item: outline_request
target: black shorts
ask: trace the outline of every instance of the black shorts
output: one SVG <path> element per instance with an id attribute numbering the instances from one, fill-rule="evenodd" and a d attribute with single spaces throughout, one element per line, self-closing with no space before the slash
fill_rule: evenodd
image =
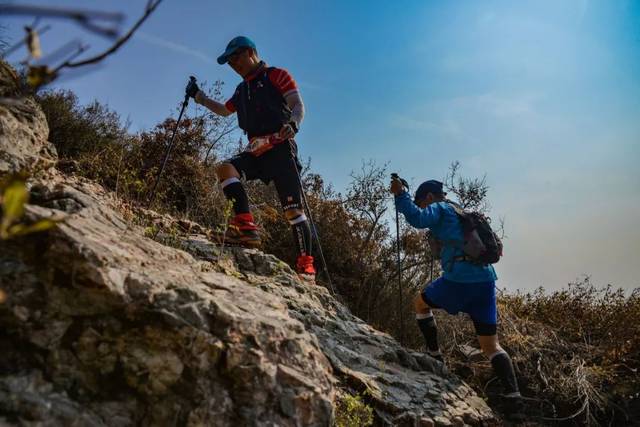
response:
<path id="1" fill-rule="evenodd" d="M 225 161 L 233 166 L 246 180 L 254 180 L 259 179 L 268 184 L 273 181 L 279 196 L 283 210 L 294 209 L 302 209 L 300 184 L 298 174 L 302 167 L 297 156 L 297 146 L 294 140 L 276 145 L 270 150 L 257 157 L 247 152 L 243 152 Z"/>

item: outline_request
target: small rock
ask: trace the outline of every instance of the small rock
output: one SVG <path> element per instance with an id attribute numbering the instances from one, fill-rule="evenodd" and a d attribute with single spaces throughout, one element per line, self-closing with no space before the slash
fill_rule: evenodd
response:
<path id="1" fill-rule="evenodd" d="M 22 306 L 16 306 L 13 308 L 13 312 L 16 317 L 23 322 L 27 322 L 29 318 L 29 311 L 26 307 Z"/>
<path id="2" fill-rule="evenodd" d="M 433 427 L 435 426 L 434 422 L 431 418 L 425 417 L 421 417 L 419 420 L 418 426 L 421 427 Z"/>
<path id="3" fill-rule="evenodd" d="M 458 427 L 463 427 L 465 424 L 464 420 L 459 416 L 455 416 L 457 417 L 452 418 L 451 423 L 452 421 L 453 426 Z"/>
<path id="4" fill-rule="evenodd" d="M 436 426 L 439 427 L 448 427 L 453 426 L 453 424 L 449 419 L 442 416 L 437 416 L 433 419 L 434 421 Z"/>

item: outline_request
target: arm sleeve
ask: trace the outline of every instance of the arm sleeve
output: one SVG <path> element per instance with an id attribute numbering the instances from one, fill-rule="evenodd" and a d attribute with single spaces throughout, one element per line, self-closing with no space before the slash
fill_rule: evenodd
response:
<path id="1" fill-rule="evenodd" d="M 291 116 L 291 120 L 295 121 L 298 126 L 299 127 L 304 117 L 305 111 L 303 102 L 298 90 L 289 94 L 284 98 L 292 112 Z"/>
<path id="2" fill-rule="evenodd" d="M 413 203 L 408 192 L 405 192 L 395 197 L 395 201 L 396 207 L 400 213 L 402 213 L 409 224 L 417 228 L 430 228 L 438 223 L 441 219 L 442 211 L 436 204 L 432 204 L 423 209 L 420 208 Z"/>
<path id="3" fill-rule="evenodd" d="M 203 91 L 198 91 L 195 97 L 195 101 L 199 104 L 204 106 L 213 112 L 217 114 L 222 116 L 226 116 L 230 115 L 235 112 L 235 108 L 231 109 L 227 108 L 230 106 L 233 107 L 233 104 L 229 104 L 231 100 L 224 104 L 218 102 L 206 96 Z"/>
<path id="4" fill-rule="evenodd" d="M 304 117 L 304 105 L 296 83 L 288 71 L 283 69 L 276 68 L 269 74 L 269 78 L 272 83 L 282 95 L 287 103 L 292 112 L 291 120 L 295 121 L 298 126 L 300 125 Z"/>

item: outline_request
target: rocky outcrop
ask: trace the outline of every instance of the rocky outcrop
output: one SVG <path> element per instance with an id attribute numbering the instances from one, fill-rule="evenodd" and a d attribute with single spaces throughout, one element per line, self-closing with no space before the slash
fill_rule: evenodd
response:
<path id="1" fill-rule="evenodd" d="M 45 206 L 29 206 L 29 216 L 44 217 L 52 214 L 55 206 L 68 208 L 67 219 L 51 232 L 6 243 L 0 251 L 2 266 L 1 286 L 9 297 L 0 311 L 3 327 L 2 348 L 9 350 L 0 356 L 8 380 L 0 380 L 0 411 L 8 420 L 25 417 L 35 418 L 58 400 L 70 411 L 82 407 L 90 426 L 96 419 L 109 426 L 119 419 L 119 425 L 143 424 L 220 425 L 329 425 L 336 386 L 329 362 L 320 349 L 316 338 L 306 331 L 303 324 L 291 316 L 283 300 L 239 279 L 213 270 L 211 263 L 196 260 L 188 254 L 145 238 L 110 207 L 108 199 L 100 197 L 101 190 L 88 183 L 63 182 L 50 175 L 46 183 L 34 186 L 35 200 Z M 38 390 L 51 390 L 41 396 Z M 59 415 L 64 423 L 65 410 Z"/>
<path id="2" fill-rule="evenodd" d="M 323 287 L 299 280 L 288 267 L 283 267 L 276 258 L 256 250 L 230 248 L 226 250 L 233 255 L 233 267 L 228 272 L 232 274 L 239 272 L 244 280 L 285 301 L 291 315 L 305 325 L 306 330 L 318 339 L 322 350 L 331 363 L 336 379 L 341 386 L 363 394 L 376 411 L 379 422 L 383 424 L 412 426 L 481 424 L 489 422 L 494 418 L 485 403 L 469 387 L 454 376 L 448 374 L 440 363 L 422 353 L 408 351 L 389 335 L 376 330 L 355 316 Z M 220 249 L 200 235 L 192 235 L 182 241 L 183 247 L 200 258 L 214 260 L 221 258 Z"/>
<path id="3" fill-rule="evenodd" d="M 122 426 L 135 425 L 242 426 L 331 426 L 337 394 L 342 390 L 361 393 L 376 412 L 376 424 L 413 426 L 490 424 L 495 420 L 487 405 L 459 380 L 447 374 L 431 357 L 405 350 L 395 340 L 358 319 L 323 287 L 299 278 L 288 266 L 271 255 L 259 251 L 215 246 L 202 234 L 181 233 L 171 247 L 144 236 L 145 232 L 109 193 L 93 183 L 51 170 L 39 173 L 30 183 L 32 198 L 26 215 L 33 220 L 54 215 L 66 217 L 55 230 L 0 242 L 0 289 L 7 295 L 0 308 L 0 424 L 31 425 Z M 8 169 L 0 169 L 0 175 L 31 162 L 28 146 L 46 147 L 46 125 L 37 111 L 18 120 L 14 113 L 0 115 L 0 129 L 13 129 L 14 144 L 26 144 L 10 152 L 1 149 Z M 148 211 L 140 213 L 151 221 L 172 222 Z M 31 101 L 16 100 L 14 108 L 32 109 Z M 198 226 L 188 225 L 191 233 L 201 231 Z"/>
<path id="4" fill-rule="evenodd" d="M 0 175 L 25 171 L 29 171 L 50 165 L 55 158 L 55 148 L 47 142 L 48 128 L 44 114 L 31 97 L 20 95 L 18 75 L 5 63 L 0 60 Z"/>

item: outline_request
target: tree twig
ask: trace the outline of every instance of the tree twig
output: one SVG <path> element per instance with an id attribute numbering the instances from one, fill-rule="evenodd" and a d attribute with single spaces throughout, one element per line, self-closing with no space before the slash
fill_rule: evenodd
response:
<path id="1" fill-rule="evenodd" d="M 0 7 L 0 15 L 26 15 L 40 17 L 46 16 L 47 17 L 69 19 L 88 30 L 97 34 L 111 38 L 116 37 L 118 33 L 116 29 L 99 26 L 93 22 L 99 20 L 120 23 L 124 17 L 122 13 L 113 13 L 109 12 L 80 10 L 24 5 L 1 4 Z"/>
<path id="2" fill-rule="evenodd" d="M 153 12 L 162 1 L 163 0 L 156 0 L 153 2 L 148 2 L 145 12 L 142 16 L 125 35 L 118 39 L 110 48 L 98 55 L 78 62 L 71 62 L 67 61 L 58 68 L 73 68 L 96 63 L 117 51 L 123 44 L 127 42 L 136 31 Z"/>
<path id="3" fill-rule="evenodd" d="M 23 38 L 18 42 L 10 47 L 9 47 L 3 52 L 2 53 L 2 58 L 6 58 L 26 43 L 27 43 L 27 36 Z M 52 28 L 51 27 L 50 25 L 46 25 L 41 29 L 37 29 L 35 30 L 37 34 L 41 36 Z"/>
<path id="4" fill-rule="evenodd" d="M 218 142 L 225 136 L 237 129 L 234 125 L 231 128 L 222 132 L 210 145 L 206 153 L 204 160 L 205 164 L 208 159 L 209 155 L 211 151 Z"/>

